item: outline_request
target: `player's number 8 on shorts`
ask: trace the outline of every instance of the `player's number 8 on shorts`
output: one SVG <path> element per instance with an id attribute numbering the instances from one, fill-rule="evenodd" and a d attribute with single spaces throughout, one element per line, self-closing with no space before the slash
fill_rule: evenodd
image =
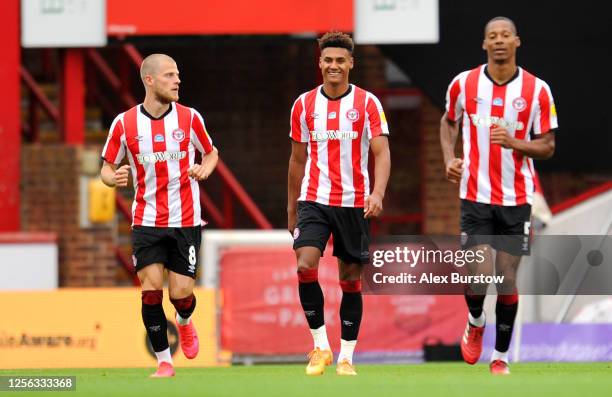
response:
<path id="1" fill-rule="evenodd" d="M 189 262 L 191 265 L 195 265 L 196 263 L 196 251 L 194 246 L 192 244 L 189 248 Z"/>

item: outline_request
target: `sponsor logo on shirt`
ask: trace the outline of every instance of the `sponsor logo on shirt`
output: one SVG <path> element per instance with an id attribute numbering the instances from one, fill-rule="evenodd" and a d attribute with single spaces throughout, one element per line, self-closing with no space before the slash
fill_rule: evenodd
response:
<path id="1" fill-rule="evenodd" d="M 481 116 L 473 113 L 470 117 L 473 125 L 477 127 L 490 127 L 494 125 L 507 129 L 517 130 L 521 130 L 525 127 L 523 123 L 519 121 L 509 121 L 505 119 L 500 117 L 490 116 Z"/>
<path id="2" fill-rule="evenodd" d="M 164 136 L 160 134 L 158 134 L 154 136 L 154 142 L 164 142 Z"/>
<path id="3" fill-rule="evenodd" d="M 136 157 L 139 163 L 145 165 L 143 164 L 149 163 L 164 162 L 170 160 L 181 160 L 186 157 L 186 151 L 171 152 L 165 151 L 163 152 L 157 152 L 141 154 L 137 154 Z"/>
<path id="4" fill-rule="evenodd" d="M 503 100 L 502 98 L 497 97 L 495 98 L 494 98 L 492 103 L 493 103 L 494 106 L 503 106 L 504 101 Z"/>
<path id="5" fill-rule="evenodd" d="M 337 114 L 334 110 L 332 113 L 331 111 L 328 115 L 328 119 L 336 119 L 337 115 Z"/>
<path id="6" fill-rule="evenodd" d="M 318 141 L 316 142 L 331 140 L 350 140 L 357 139 L 358 135 L 358 131 L 350 131 L 330 130 L 325 131 L 310 131 L 311 141 Z"/>

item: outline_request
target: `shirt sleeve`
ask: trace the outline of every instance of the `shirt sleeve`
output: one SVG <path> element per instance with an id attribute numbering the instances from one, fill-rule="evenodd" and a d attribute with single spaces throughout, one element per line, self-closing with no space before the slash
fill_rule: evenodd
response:
<path id="1" fill-rule="evenodd" d="M 388 125 L 385 114 L 379 99 L 375 96 L 368 93 L 368 96 L 366 100 L 366 109 L 367 117 L 366 126 L 368 134 L 368 140 L 382 135 L 389 135 Z"/>
<path id="2" fill-rule="evenodd" d="M 544 81 L 538 93 L 536 106 L 534 108 L 535 115 L 534 113 L 533 131 L 534 135 L 541 135 L 558 128 L 557 115 L 556 109 L 551 91 L 548 85 Z"/>
<path id="3" fill-rule="evenodd" d="M 115 164 L 119 164 L 125 156 L 125 146 L 123 122 L 123 113 L 115 118 L 109 130 L 109 134 L 103 149 L 101 157 L 107 162 Z"/>
<path id="4" fill-rule="evenodd" d="M 463 110 L 461 103 L 460 97 L 461 91 L 461 75 L 457 75 L 453 80 L 449 86 L 447 90 L 446 97 L 446 106 L 445 106 L 448 119 L 454 122 L 461 118 Z"/>
<path id="5" fill-rule="evenodd" d="M 303 100 L 303 96 L 300 96 L 294 103 L 291 110 L 290 121 L 290 128 L 289 137 L 293 140 L 297 142 L 309 142 L 309 132 L 305 117 L 304 105 Z"/>
<path id="6" fill-rule="evenodd" d="M 192 109 L 191 132 L 191 139 L 195 147 L 199 151 L 203 154 L 207 154 L 213 151 L 213 143 L 211 138 L 207 130 L 205 125 L 204 120 L 200 113 L 194 109 Z"/>

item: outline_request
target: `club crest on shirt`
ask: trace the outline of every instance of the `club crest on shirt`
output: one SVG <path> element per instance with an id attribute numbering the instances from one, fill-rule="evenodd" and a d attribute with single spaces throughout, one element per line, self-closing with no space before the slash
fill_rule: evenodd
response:
<path id="1" fill-rule="evenodd" d="M 350 108 L 346 113 L 346 117 L 349 121 L 354 122 L 355 122 L 358 120 L 359 120 L 360 115 L 358 110 L 354 108 Z"/>
<path id="2" fill-rule="evenodd" d="M 518 97 L 513 100 L 512 105 L 514 109 L 520 112 L 526 109 L 527 103 L 525 99 L 521 97 Z"/>
<path id="3" fill-rule="evenodd" d="M 185 133 L 182 129 L 178 128 L 172 131 L 172 138 L 177 142 L 181 142 L 183 141 L 185 137 Z"/>
<path id="4" fill-rule="evenodd" d="M 164 142 L 164 136 L 160 134 L 156 134 L 154 137 L 154 142 Z"/>

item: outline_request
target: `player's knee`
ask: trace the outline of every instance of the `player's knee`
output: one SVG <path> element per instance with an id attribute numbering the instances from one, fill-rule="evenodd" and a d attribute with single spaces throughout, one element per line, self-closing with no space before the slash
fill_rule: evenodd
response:
<path id="1" fill-rule="evenodd" d="M 193 288 L 190 284 L 186 284 L 184 285 L 175 285 L 173 286 L 171 291 L 169 291 L 171 300 L 174 299 L 180 299 L 184 297 L 188 297 L 193 295 Z"/>
<path id="2" fill-rule="evenodd" d="M 504 276 L 504 279 L 502 283 L 498 284 L 496 284 L 496 289 L 498 293 L 498 295 L 512 295 L 517 294 L 517 288 L 516 279 L 511 277 Z"/>
<path id="3" fill-rule="evenodd" d="M 163 269 L 161 274 L 158 274 L 147 269 L 142 269 L 138 274 L 139 279 L 141 286 L 144 290 L 163 290 Z"/>
<path id="4" fill-rule="evenodd" d="M 352 264 L 346 265 L 348 264 L 341 263 L 339 270 L 339 281 L 352 281 L 361 279 L 362 271 L 362 266 L 357 264 Z"/>
<path id="5" fill-rule="evenodd" d="M 143 290 L 141 295 L 141 299 L 143 303 L 143 304 L 152 306 L 162 304 L 163 300 L 163 290 L 159 289 L 160 290 Z"/>
<path id="6" fill-rule="evenodd" d="M 306 271 L 313 270 L 318 271 L 318 261 L 308 257 L 307 255 L 299 255 L 297 261 L 297 269 L 298 273 Z"/>

